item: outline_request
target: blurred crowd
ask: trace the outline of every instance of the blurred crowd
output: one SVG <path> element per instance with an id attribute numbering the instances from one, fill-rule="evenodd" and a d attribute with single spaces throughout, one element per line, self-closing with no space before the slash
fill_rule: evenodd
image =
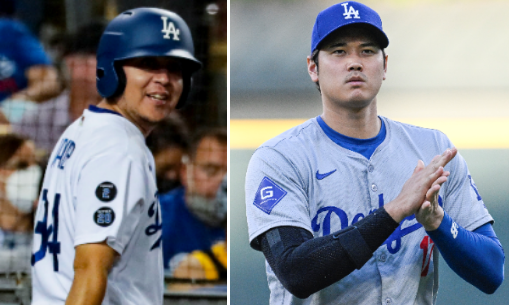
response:
<path id="1" fill-rule="evenodd" d="M 20 21 L 15 18 L 15 0 L 0 0 L 0 273 L 30 273 L 31 246 L 34 222 L 33 217 L 37 204 L 44 171 L 52 149 L 67 126 L 79 117 L 88 106 L 97 104 L 101 99 L 96 88 L 96 47 L 107 22 L 97 21 L 82 26 L 74 33 L 63 35 L 54 41 L 52 51 L 45 50 L 37 37 Z M 188 127 L 196 125 L 174 111 L 165 122 L 157 127 L 147 139 L 147 144 L 154 156 L 162 217 L 163 246 L 164 266 L 168 277 L 184 279 L 226 280 L 226 214 L 227 132 L 225 128 L 215 127 L 192 130 Z M 49 57 L 49 53 L 58 55 Z"/>

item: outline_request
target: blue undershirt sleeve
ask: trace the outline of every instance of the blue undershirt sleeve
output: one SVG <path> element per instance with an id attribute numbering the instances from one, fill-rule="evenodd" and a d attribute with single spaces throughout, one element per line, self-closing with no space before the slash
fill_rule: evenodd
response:
<path id="1" fill-rule="evenodd" d="M 462 278 L 485 293 L 490 294 L 494 293 L 501 284 L 504 277 L 504 273 L 503 269 L 505 256 L 503 249 L 492 227 L 491 223 L 487 223 L 471 232 L 456 224 L 446 212 L 444 218 L 439 228 L 433 231 L 427 231 L 427 233 L 432 239 L 450 268 Z"/>

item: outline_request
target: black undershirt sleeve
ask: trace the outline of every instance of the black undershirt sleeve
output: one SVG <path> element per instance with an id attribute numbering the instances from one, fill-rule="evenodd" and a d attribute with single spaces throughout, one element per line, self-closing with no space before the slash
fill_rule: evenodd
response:
<path id="1" fill-rule="evenodd" d="M 258 237 L 261 248 L 270 266 L 284 287 L 291 293 L 299 298 L 307 298 L 312 294 L 340 280 L 355 270 L 360 268 L 371 258 L 373 254 L 394 231 L 399 225 L 382 207 L 355 224 L 335 233 L 326 236 L 315 238 L 309 231 L 297 227 L 287 226 L 272 228 Z"/>

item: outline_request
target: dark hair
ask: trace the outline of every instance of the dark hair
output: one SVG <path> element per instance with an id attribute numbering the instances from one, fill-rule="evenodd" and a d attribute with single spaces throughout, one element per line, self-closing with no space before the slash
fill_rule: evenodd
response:
<path id="1" fill-rule="evenodd" d="M 312 52 L 311 56 L 311 60 L 315 63 L 316 67 L 317 75 L 318 73 L 319 64 L 318 61 L 318 56 L 320 49 L 318 47 Z M 315 84 L 316 87 L 319 92 L 321 93 L 321 90 L 319 85 L 319 81 L 316 81 Z"/>
<path id="2" fill-rule="evenodd" d="M 7 134 L 3 135 L 0 135 L 0 167 L 3 167 L 7 162 L 16 152 L 23 144 L 27 139 L 21 136 L 14 134 Z"/>
<path id="3" fill-rule="evenodd" d="M 104 31 L 106 26 L 104 22 L 100 21 L 95 21 L 80 27 L 76 32 L 68 35 L 65 40 L 65 49 L 63 55 L 66 56 L 70 54 L 75 54 L 79 53 L 95 55 L 98 47 L 101 36 Z"/>
<path id="4" fill-rule="evenodd" d="M 167 119 L 158 124 L 156 128 L 151 133 L 146 140 L 147 145 L 154 155 L 167 148 L 172 147 L 180 147 L 186 154 L 189 149 L 189 131 L 183 119 L 176 112 L 172 112 Z"/>
<path id="5" fill-rule="evenodd" d="M 227 129 L 220 127 L 214 127 L 210 128 L 203 128 L 196 132 L 191 140 L 191 144 L 189 154 L 192 160 L 196 155 L 197 150 L 200 143 L 204 138 L 212 138 L 216 140 L 221 144 L 227 145 Z"/>

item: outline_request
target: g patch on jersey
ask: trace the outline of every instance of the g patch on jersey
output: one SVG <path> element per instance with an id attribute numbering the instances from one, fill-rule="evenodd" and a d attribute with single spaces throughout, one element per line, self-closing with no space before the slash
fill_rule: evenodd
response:
<path id="1" fill-rule="evenodd" d="M 113 200 L 116 196 L 117 192 L 116 186 L 113 183 L 109 182 L 103 182 L 97 187 L 95 193 L 97 198 L 101 201 L 105 202 L 109 202 Z"/>
<path id="2" fill-rule="evenodd" d="M 288 193 L 280 187 L 267 177 L 264 177 L 261 182 L 257 191 L 253 204 L 266 213 L 270 214 L 272 210 L 279 201 Z"/>
<path id="3" fill-rule="evenodd" d="M 94 222 L 98 225 L 102 227 L 106 227 L 111 225 L 114 222 L 115 218 L 115 214 L 113 210 L 111 208 L 107 207 L 103 207 L 99 209 L 94 213 Z"/>

